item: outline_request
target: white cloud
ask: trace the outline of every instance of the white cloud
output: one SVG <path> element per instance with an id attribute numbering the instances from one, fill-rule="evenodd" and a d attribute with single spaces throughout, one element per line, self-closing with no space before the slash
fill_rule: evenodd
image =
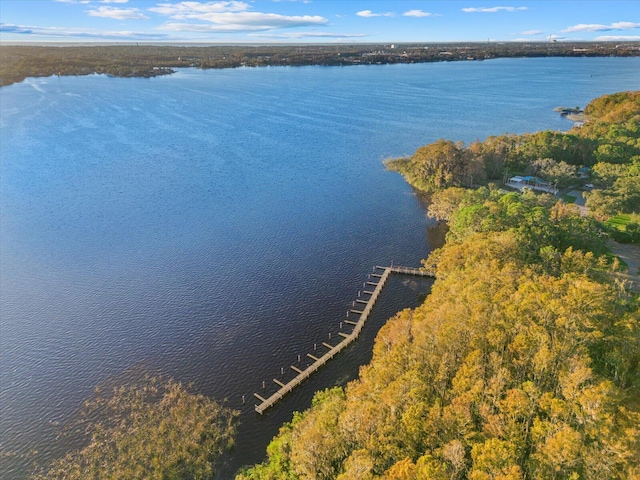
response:
<path id="1" fill-rule="evenodd" d="M 523 31 L 519 34 L 524 35 L 540 35 L 544 34 L 544 31 L 540 30 L 526 30 L 528 31 Z"/>
<path id="2" fill-rule="evenodd" d="M 325 23 L 326 22 L 314 21 L 314 17 L 288 17 L 272 14 L 259 14 L 254 18 L 235 18 L 231 22 L 218 21 L 206 24 L 202 24 L 179 22 L 170 22 L 157 27 L 160 30 L 215 33 L 218 32 L 241 32 L 264 31 L 282 28 L 287 28 L 316 25 Z"/>
<path id="3" fill-rule="evenodd" d="M 252 37 L 271 38 L 296 39 L 305 38 L 359 38 L 368 36 L 365 34 L 333 33 L 327 32 L 317 32 L 289 32 L 278 34 L 247 34 Z"/>
<path id="4" fill-rule="evenodd" d="M 627 35 L 627 36 L 622 35 L 620 36 L 599 36 L 594 39 L 597 41 L 640 41 L 640 36 Z"/>
<path id="5" fill-rule="evenodd" d="M 417 9 L 415 10 L 411 10 L 404 13 L 403 16 L 412 17 L 422 17 L 439 16 L 439 15 Z"/>
<path id="6" fill-rule="evenodd" d="M 524 7 L 500 6 L 494 7 L 475 7 L 463 8 L 462 11 L 468 13 L 474 13 L 478 12 L 487 13 L 495 13 L 501 11 L 511 12 L 527 10 L 529 8 Z"/>
<path id="7" fill-rule="evenodd" d="M 618 30 L 622 30 L 640 28 L 640 23 L 626 22 L 615 22 L 610 25 L 615 29 Z"/>
<path id="8" fill-rule="evenodd" d="M 41 37 L 54 37 L 59 38 L 63 37 L 74 38 L 86 38 L 128 40 L 155 40 L 168 38 L 166 34 L 152 33 L 147 33 L 128 31 L 108 31 L 93 29 L 58 27 L 46 27 L 30 26 L 7 24 L 0 24 L 0 33 L 19 34 Z"/>
<path id="9" fill-rule="evenodd" d="M 231 24 L 226 25 L 206 24 L 185 23 L 175 22 L 169 22 L 157 27 L 157 30 L 167 31 L 184 32 L 209 33 L 249 32 L 254 31 L 263 31 L 272 29 L 272 27 L 258 26 L 254 26 Z"/>
<path id="10" fill-rule="evenodd" d="M 589 32 L 601 31 L 612 30 L 607 25 L 597 24 L 578 24 L 573 26 L 571 26 L 561 31 L 565 33 L 578 32 L 586 31 Z"/>
<path id="11" fill-rule="evenodd" d="M 561 31 L 564 33 L 581 32 L 613 31 L 616 30 L 626 30 L 631 29 L 640 28 L 640 23 L 626 22 L 616 22 L 609 25 L 601 24 L 578 24 L 567 28 Z"/>
<path id="12" fill-rule="evenodd" d="M 207 21 L 219 26 L 244 26 L 251 30 L 256 29 L 287 28 L 304 26 L 321 25 L 329 23 L 324 17 L 316 16 L 289 16 L 274 14 L 255 12 L 240 12 L 238 13 L 216 13 L 193 15 L 187 15 L 179 17 L 179 19 L 194 19 Z"/>
<path id="13" fill-rule="evenodd" d="M 184 1 L 176 4 L 166 3 L 159 4 L 148 11 L 168 16 L 171 20 L 181 20 L 167 23 L 157 28 L 161 30 L 200 32 L 219 32 L 262 31 L 274 29 L 324 25 L 328 23 L 327 19 L 321 16 L 312 16 L 308 15 L 294 16 L 249 11 L 251 6 L 245 2 L 237 1 L 207 2 L 192 2 Z M 191 20 L 209 22 L 209 24 L 184 22 Z"/>
<path id="14" fill-rule="evenodd" d="M 356 13 L 357 16 L 368 18 L 375 17 L 394 17 L 395 13 L 391 12 L 383 13 L 375 13 L 370 10 L 364 10 Z"/>
<path id="15" fill-rule="evenodd" d="M 249 9 L 249 4 L 239 1 L 230 1 L 208 2 L 204 3 L 200 2 L 186 1 L 175 3 L 161 3 L 156 6 L 148 9 L 149 11 L 169 16 L 174 19 L 183 19 L 192 16 L 214 13 L 237 12 L 245 11 Z"/>
<path id="16" fill-rule="evenodd" d="M 60 3 L 75 4 L 89 4 L 90 2 L 90 0 L 53 0 Z"/>
<path id="17" fill-rule="evenodd" d="M 96 9 L 87 11 L 88 15 L 97 17 L 110 18 L 119 20 L 134 19 L 146 19 L 150 18 L 141 13 L 137 8 L 126 9 L 122 9 L 115 7 L 105 6 L 101 6 Z"/>
<path id="18" fill-rule="evenodd" d="M 128 3 L 129 0 L 100 0 L 100 3 Z"/>

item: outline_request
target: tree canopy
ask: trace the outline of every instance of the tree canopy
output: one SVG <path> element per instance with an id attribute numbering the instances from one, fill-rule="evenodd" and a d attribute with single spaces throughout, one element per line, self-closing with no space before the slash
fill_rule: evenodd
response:
<path id="1" fill-rule="evenodd" d="M 598 187 L 588 194 L 587 205 L 596 218 L 605 219 L 619 213 L 640 212 L 640 91 L 606 95 L 590 102 L 585 109 L 588 120 L 582 127 L 575 127 L 568 132 L 546 131 L 518 135 L 508 134 L 489 137 L 482 142 L 476 141 L 467 146 L 446 140 L 440 140 L 420 148 L 410 157 L 387 161 L 388 168 L 399 172 L 417 189 L 432 193 L 452 186 L 465 187 L 517 173 L 539 176 L 561 188 L 592 182 Z M 592 178 L 588 180 L 579 177 L 579 167 L 590 167 Z"/>
<path id="2" fill-rule="evenodd" d="M 372 361 L 346 389 L 337 388 L 319 393 L 312 407 L 284 426 L 269 448 L 266 462 L 241 472 L 237 479 L 499 479 L 632 478 L 640 474 L 640 342 L 640 317 L 637 298 L 610 275 L 616 265 L 600 254 L 602 241 L 594 221 L 580 216 L 576 209 L 545 196 L 502 194 L 498 191 L 449 189 L 449 205 L 442 209 L 451 226 L 446 245 L 433 253 L 425 262 L 438 278 L 422 307 L 397 313 L 378 333 Z"/>

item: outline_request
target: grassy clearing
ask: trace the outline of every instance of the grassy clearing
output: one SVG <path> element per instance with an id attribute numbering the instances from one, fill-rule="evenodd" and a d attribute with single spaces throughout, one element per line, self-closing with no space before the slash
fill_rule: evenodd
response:
<path id="1" fill-rule="evenodd" d="M 614 227 L 621 231 L 626 231 L 626 226 L 631 220 L 631 214 L 618 214 L 605 222 L 608 226 Z"/>
<path id="2" fill-rule="evenodd" d="M 562 196 L 562 200 L 566 203 L 568 204 L 575 203 L 575 202 L 577 198 L 578 197 L 566 194 Z"/>

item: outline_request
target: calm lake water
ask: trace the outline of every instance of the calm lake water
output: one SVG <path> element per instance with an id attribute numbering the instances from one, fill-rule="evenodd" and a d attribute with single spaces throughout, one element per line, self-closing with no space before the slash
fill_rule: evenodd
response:
<path id="1" fill-rule="evenodd" d="M 253 392 L 276 389 L 272 380 L 303 356 L 334 332 L 374 266 L 393 263 L 417 266 L 438 241 L 419 201 L 399 175 L 384 171 L 383 158 L 410 154 L 419 146 L 442 137 L 468 141 L 494 134 L 545 129 L 569 129 L 570 123 L 551 110 L 558 105 L 583 106 L 592 98 L 611 92 L 640 88 L 640 59 L 505 59 L 496 61 L 335 68 L 317 67 L 216 70 L 182 70 L 173 75 L 151 79 L 118 79 L 101 76 L 33 79 L 0 90 L 0 478 L 24 478 L 34 461 L 42 463 L 65 450 L 54 438 L 96 386 L 136 371 L 158 372 L 195 385 L 195 389 L 242 411 L 237 445 L 222 476 L 229 476 L 238 466 L 262 460 L 267 443 L 293 411 L 308 406 L 314 390 L 355 378 L 359 365 L 369 360 L 372 342 L 378 327 L 397 310 L 420 303 L 430 283 L 397 276 L 387 287 L 361 340 L 262 418 L 253 412 Z"/>

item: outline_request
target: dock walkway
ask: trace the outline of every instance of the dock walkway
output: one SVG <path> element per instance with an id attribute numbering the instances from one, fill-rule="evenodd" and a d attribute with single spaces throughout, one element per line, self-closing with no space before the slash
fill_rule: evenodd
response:
<path id="1" fill-rule="evenodd" d="M 364 308 L 360 310 L 353 309 L 349 311 L 360 316 L 356 322 L 344 321 L 354 327 L 350 334 L 339 332 L 341 340 L 338 344 L 332 345 L 323 342 L 322 345 L 329 350 L 319 357 L 310 354 L 306 355 L 313 360 L 313 363 L 303 370 L 292 365 L 291 369 L 298 374 L 286 384 L 274 378 L 273 382 L 281 387 L 266 399 L 254 392 L 254 396 L 262 403 L 255 405 L 255 411 L 260 414 L 275 404 L 350 344 L 358 338 L 390 274 L 412 275 L 426 277 L 434 277 L 433 273 L 417 268 L 397 266 L 386 267 L 376 266 L 372 275 L 378 279 L 378 283 L 370 282 L 365 283 L 370 286 L 375 286 L 374 291 L 366 291 L 362 293 L 370 295 L 368 301 L 358 300 L 358 302 L 364 304 Z M 383 273 L 374 273 L 381 270 Z"/>

